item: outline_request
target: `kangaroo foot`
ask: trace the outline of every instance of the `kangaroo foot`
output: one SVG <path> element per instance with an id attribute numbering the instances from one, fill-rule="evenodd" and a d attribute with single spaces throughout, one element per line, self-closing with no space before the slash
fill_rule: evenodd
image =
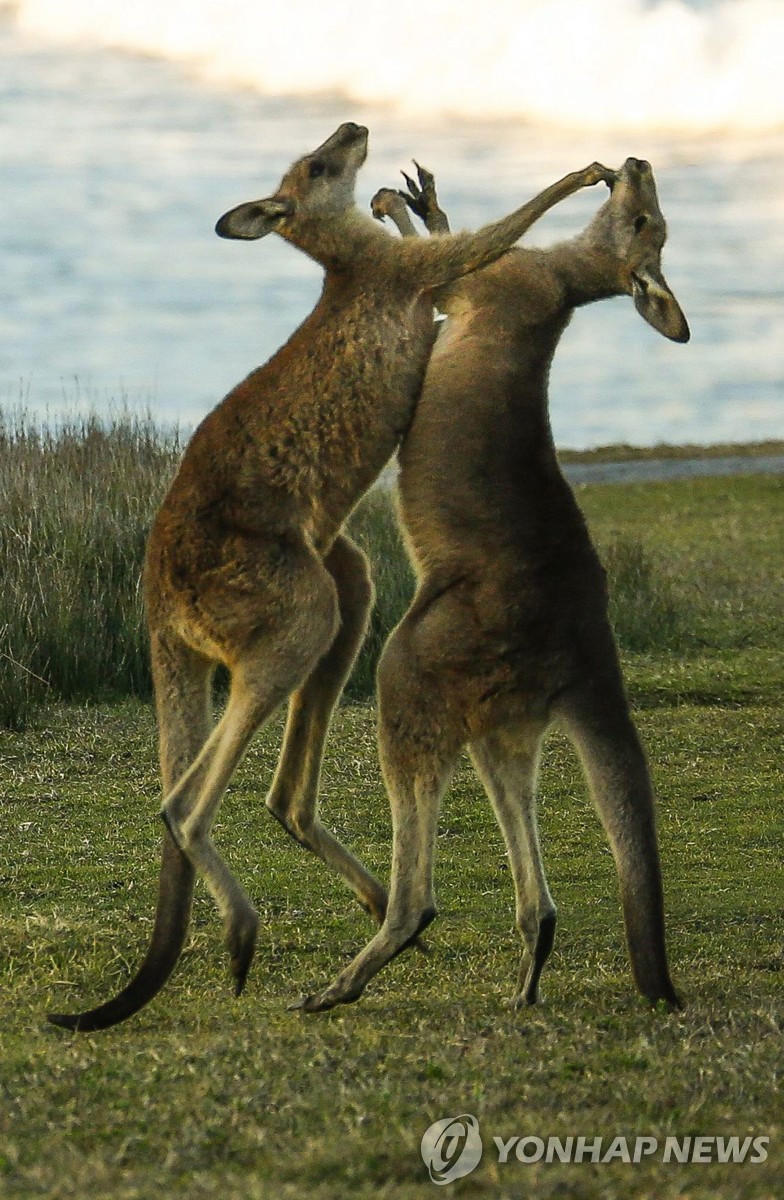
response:
<path id="1" fill-rule="evenodd" d="M 436 916 L 435 908 L 430 906 L 423 912 L 410 933 L 406 936 L 404 929 L 390 930 L 384 926 L 371 942 L 337 978 L 329 987 L 314 995 L 307 995 L 289 1006 L 290 1010 L 300 1010 L 310 1013 L 325 1011 L 338 1005 L 352 1003 L 360 997 L 365 987 L 381 968 L 410 946 L 415 945 L 420 934 Z"/>
<path id="2" fill-rule="evenodd" d="M 239 996 L 243 991 L 254 955 L 259 922 L 258 914 L 250 907 L 238 913 L 232 913 L 227 920 L 225 942 L 230 958 L 230 967 L 234 982 L 235 995 Z"/>
<path id="3" fill-rule="evenodd" d="M 516 993 L 512 1001 L 513 1006 L 518 1008 L 535 1004 L 539 1001 L 539 980 L 543 969 L 552 951 L 556 929 L 557 914 L 553 911 L 546 913 L 537 919 L 533 928 L 525 938 L 529 945 L 523 955 L 519 969 Z"/>
<path id="4" fill-rule="evenodd" d="M 343 990 L 337 981 L 335 984 L 315 995 L 307 995 L 287 1006 L 289 1011 L 296 1011 L 300 1010 L 307 1013 L 314 1013 L 326 1011 L 337 1006 L 355 1002 L 362 995 L 363 987 L 356 991 Z"/>

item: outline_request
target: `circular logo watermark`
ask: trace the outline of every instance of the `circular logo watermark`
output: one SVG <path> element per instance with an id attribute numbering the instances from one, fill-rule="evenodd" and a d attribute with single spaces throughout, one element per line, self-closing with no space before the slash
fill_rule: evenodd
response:
<path id="1" fill-rule="evenodd" d="M 458 1116 L 441 1119 L 430 1126 L 423 1135 L 421 1143 L 421 1155 L 428 1169 L 431 1181 L 438 1185 L 445 1185 L 469 1174 L 481 1160 L 483 1149 L 477 1118 L 469 1114 L 462 1114 Z"/>

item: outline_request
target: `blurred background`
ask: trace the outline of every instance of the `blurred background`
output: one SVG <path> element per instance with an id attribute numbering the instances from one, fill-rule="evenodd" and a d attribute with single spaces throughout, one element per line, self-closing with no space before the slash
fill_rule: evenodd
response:
<path id="1" fill-rule="evenodd" d="M 0 408 L 56 419 L 63 411 L 149 410 L 158 422 L 188 430 L 242 377 L 273 354 L 313 305 L 320 291 L 321 269 L 276 237 L 248 244 L 221 242 L 212 231 L 216 218 L 231 205 L 271 193 L 291 160 L 316 146 L 345 118 L 369 124 L 372 140 L 357 199 L 365 206 L 378 186 L 394 184 L 414 156 L 433 170 L 454 229 L 473 228 L 500 216 L 561 175 L 596 158 L 616 167 L 630 154 L 652 160 L 670 232 L 664 270 L 692 325 L 691 344 L 674 346 L 650 331 L 624 297 L 577 313 L 561 344 L 552 374 L 552 419 L 557 444 L 577 449 L 621 441 L 640 445 L 745 441 L 784 437 L 784 0 L 429 0 L 398 0 L 396 5 L 295 0 L 274 7 L 243 0 L 0 0 Z M 542 245 L 578 232 L 603 198 L 598 188 L 559 205 L 526 238 Z"/>

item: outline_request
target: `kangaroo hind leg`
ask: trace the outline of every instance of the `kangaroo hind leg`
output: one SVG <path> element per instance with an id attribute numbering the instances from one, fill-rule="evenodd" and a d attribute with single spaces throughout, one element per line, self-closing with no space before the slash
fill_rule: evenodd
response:
<path id="1" fill-rule="evenodd" d="M 389 902 L 383 924 L 373 938 L 329 987 L 314 996 L 306 997 L 299 1006 L 312 1013 L 354 1001 L 383 966 L 414 942 L 436 915 L 433 891 L 433 868 L 438 815 L 441 799 L 451 778 L 463 740 L 440 711 L 439 697 L 420 672 L 409 639 L 410 616 L 393 633 L 384 651 L 378 672 L 380 760 L 391 807 L 393 829 L 392 870 Z"/>
<path id="2" fill-rule="evenodd" d="M 620 678 L 595 677 L 589 686 L 563 694 L 553 710 L 577 748 L 589 782 L 594 803 L 610 843 L 619 880 L 622 906 L 633 975 L 639 991 L 653 1004 L 662 1001 L 674 1009 L 681 1006 L 670 977 L 666 951 L 663 895 L 652 786 L 645 755 L 633 722 Z"/>
<path id="3" fill-rule="evenodd" d="M 232 674 L 226 709 L 198 756 L 165 799 L 161 814 L 172 836 L 208 886 L 223 918 L 237 993 L 241 992 L 254 950 L 258 918 L 251 901 L 219 853 L 212 839 L 212 828 L 228 783 L 256 731 L 309 674 L 333 641 L 337 626 L 337 604 L 333 579 L 312 552 L 304 551 L 290 569 L 291 586 L 286 594 L 278 593 L 276 620 L 259 620 L 266 594 L 260 585 L 257 602 L 252 603 L 247 588 L 239 592 L 233 609 L 224 603 L 225 659 Z"/>
<path id="4" fill-rule="evenodd" d="M 270 636 L 261 636 L 233 666 L 229 696 L 225 711 L 193 764 L 165 799 L 161 814 L 171 835 L 208 886 L 224 922 L 226 942 L 237 994 L 241 992 L 253 957 L 259 919 L 252 902 L 216 848 L 211 832 L 223 795 L 255 732 L 259 729 L 310 668 L 329 640 L 312 613 L 309 636 L 291 637 L 287 648 L 279 647 Z"/>
<path id="5" fill-rule="evenodd" d="M 272 814 L 297 841 L 338 871 L 379 924 L 383 921 L 387 900 L 386 889 L 322 824 L 318 814 L 318 795 L 325 744 L 332 715 L 364 639 L 373 598 L 373 590 L 365 556 L 347 536 L 340 535 L 324 562 L 334 581 L 338 599 L 340 627 L 329 649 L 319 661 L 305 683 L 292 695 L 279 763 L 266 803 Z"/>
<path id="6" fill-rule="evenodd" d="M 556 908 L 547 885 L 538 836 L 535 789 L 540 747 L 545 725 L 538 721 L 518 730 L 498 730 L 472 743 L 469 748 L 473 763 L 489 797 L 505 841 L 515 889 L 516 921 L 524 946 L 513 1004 L 519 1006 L 537 1003 L 540 975 L 553 947 L 556 925 Z"/>

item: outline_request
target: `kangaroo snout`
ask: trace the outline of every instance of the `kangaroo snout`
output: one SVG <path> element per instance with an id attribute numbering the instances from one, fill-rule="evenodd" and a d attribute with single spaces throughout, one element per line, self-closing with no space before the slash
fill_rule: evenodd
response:
<path id="1" fill-rule="evenodd" d="M 352 122 L 345 122 L 338 129 L 336 136 L 342 135 L 350 138 L 367 137 L 369 133 L 368 127 Z"/>
<path id="2" fill-rule="evenodd" d="M 622 175 L 642 175 L 650 173 L 651 169 L 649 161 L 638 159 L 630 156 L 625 162 L 622 171 Z"/>
<path id="3" fill-rule="evenodd" d="M 324 144 L 323 149 L 343 149 L 352 148 L 355 144 L 364 142 L 366 147 L 369 137 L 369 131 L 367 127 L 353 122 L 345 122 L 339 126 L 335 132 Z"/>

